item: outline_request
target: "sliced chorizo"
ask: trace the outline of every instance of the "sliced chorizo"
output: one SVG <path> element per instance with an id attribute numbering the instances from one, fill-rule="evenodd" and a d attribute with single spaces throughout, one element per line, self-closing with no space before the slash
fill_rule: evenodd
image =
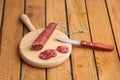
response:
<path id="1" fill-rule="evenodd" d="M 59 46 L 55 49 L 59 52 L 62 53 L 67 53 L 69 50 L 70 49 L 66 46 Z"/>
<path id="2" fill-rule="evenodd" d="M 49 59 L 53 57 L 57 56 L 57 54 L 55 50 L 53 49 L 48 49 L 40 53 L 39 57 L 42 59 L 46 59 L 44 60 Z"/>

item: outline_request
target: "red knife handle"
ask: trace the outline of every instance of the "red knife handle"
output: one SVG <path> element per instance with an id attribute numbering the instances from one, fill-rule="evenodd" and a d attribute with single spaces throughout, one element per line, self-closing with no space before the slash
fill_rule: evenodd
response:
<path id="1" fill-rule="evenodd" d="M 83 46 L 95 49 L 103 50 L 107 51 L 111 51 L 115 48 L 111 45 L 107 45 L 99 43 L 95 43 L 89 42 L 82 40 L 81 42 L 81 46 Z"/>

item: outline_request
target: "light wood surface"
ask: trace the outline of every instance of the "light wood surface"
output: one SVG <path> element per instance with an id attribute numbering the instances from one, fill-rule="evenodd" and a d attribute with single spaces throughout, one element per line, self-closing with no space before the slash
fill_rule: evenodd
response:
<path id="1" fill-rule="evenodd" d="M 18 47 L 21 37 L 22 39 L 22 33 L 21 35 L 23 28 L 22 26 L 21 28 L 22 24 L 20 22 L 19 18 L 21 14 L 22 13 L 23 13 L 24 6 L 23 2 L 24 4 L 23 0 L 15 0 L 11 1 L 7 0 L 5 4 L 4 11 L 4 15 L 2 30 L 1 46 L 0 63 L 0 79 L 3 80 L 11 80 L 9 79 L 15 80 L 19 80 L 20 78 L 20 71 L 21 73 L 20 66 L 20 59 L 18 51 Z M 12 12 L 12 14 L 9 13 Z"/>
<path id="2" fill-rule="evenodd" d="M 32 44 L 35 40 L 41 33 L 45 28 L 43 29 L 36 30 L 32 23 L 31 22 L 28 16 L 24 14 L 23 13 L 20 17 L 21 21 L 25 24 L 26 24 L 27 27 L 31 32 L 24 36 L 20 43 L 19 49 L 20 55 L 25 62 L 35 67 L 44 68 L 48 68 L 57 66 L 63 63 L 70 55 L 72 48 L 71 44 L 67 43 L 63 43 L 55 40 L 55 38 L 61 37 L 62 38 L 68 38 L 67 35 L 62 32 L 58 30 L 55 30 L 51 36 L 50 37 L 50 38 L 44 46 L 42 50 L 35 51 L 31 50 L 31 46 Z M 40 53 L 41 53 L 46 50 L 51 49 L 52 49 L 56 50 L 58 46 L 67 46 L 69 50 L 66 54 L 62 54 L 59 52 L 57 52 L 57 56 L 53 58 L 48 60 L 44 60 L 39 58 Z M 52 43 L 53 45 L 50 44 Z"/>
<path id="3" fill-rule="evenodd" d="M 75 75 L 73 75 L 73 76 L 75 80 L 96 80 L 98 79 L 96 73 L 97 73 L 96 71 L 94 58 L 94 54 L 92 50 L 92 49 L 85 48 L 79 47 L 78 47 L 74 45 L 73 50 L 71 55 L 72 59 L 73 70 L 73 74 L 77 74 Z M 85 33 L 78 33 L 70 36 L 71 39 L 80 40 L 84 40 L 91 41 L 90 36 L 89 27 L 87 21 L 87 16 L 85 6 L 84 0 L 67 0 L 66 4 L 67 2 L 68 18 L 68 24 L 70 33 L 77 30 L 84 29 L 85 31 Z"/>
<path id="4" fill-rule="evenodd" d="M 113 29 L 114 35 L 117 45 L 116 44 L 118 51 L 119 52 L 120 52 L 120 47 L 119 49 L 120 45 L 120 38 L 119 34 L 120 34 L 119 28 L 120 24 L 119 22 L 120 18 L 119 13 L 120 15 L 120 9 L 119 4 L 120 6 L 119 0 L 115 0 L 109 1 L 111 0 L 106 0 L 106 4 L 108 5 L 109 14 L 111 22 L 111 26 Z M 119 54 L 119 58 L 120 57 L 120 53 L 117 54 Z"/>
<path id="5" fill-rule="evenodd" d="M 3 14 L 2 15 L 3 11 L 4 0 L 0 0 L 0 29 L 1 27 L 2 16 Z"/>
<path id="6" fill-rule="evenodd" d="M 119 35 L 120 31 L 119 27 L 120 17 L 120 0 L 11 0 L 13 1 L 7 0 L 0 0 L 0 14 L 1 22 L 0 49 L 0 80 L 120 80 L 120 39 Z M 27 14 L 36 29 L 45 28 L 49 23 L 54 22 L 63 22 L 66 26 L 67 24 L 67 31 L 70 32 L 70 33 L 79 29 L 84 29 L 86 33 L 78 33 L 73 35 L 69 35 L 69 38 L 78 40 L 82 40 L 83 39 L 89 41 L 103 43 L 107 44 L 111 44 L 115 47 L 114 51 L 110 52 L 96 50 L 80 47 L 73 45 L 72 44 L 72 49 L 71 56 L 62 64 L 53 68 L 45 69 L 38 68 L 31 66 L 25 62 L 20 58 L 19 51 L 19 45 L 20 41 L 29 31 L 25 25 L 21 22 L 19 18 L 22 13 Z M 58 25 L 57 30 L 64 32 L 64 29 Z"/>
<path id="7" fill-rule="evenodd" d="M 88 14 L 90 23 L 91 32 L 92 36 L 92 40 L 95 42 L 96 41 L 105 43 L 112 44 L 115 46 L 114 40 L 111 29 L 111 25 L 110 25 L 108 16 L 107 11 L 105 7 L 106 7 L 105 1 L 104 0 L 98 1 L 100 0 L 94 1 L 96 0 L 89 0 L 85 3 L 87 3 Z M 108 52 L 99 51 L 95 51 L 95 54 L 97 66 L 99 77 L 100 80 L 116 80 L 120 79 L 120 76 L 119 76 L 118 75 L 120 75 L 120 63 L 119 60 L 116 49 L 114 49 L 114 51 L 108 53 Z M 119 77 L 114 77 L 117 75 L 117 76 Z M 99 7 L 99 11 L 98 9 Z M 103 75 L 104 74 L 106 75 Z"/>
<path id="8" fill-rule="evenodd" d="M 35 30 L 30 32 L 24 36 L 20 43 L 20 48 L 19 46 L 20 51 L 20 55 L 24 61 L 30 65 L 35 66 L 33 67 L 44 68 L 49 68 L 57 66 L 61 64 L 68 58 L 69 58 L 72 48 L 71 44 L 67 43 L 63 43 L 56 40 L 54 39 L 58 37 L 68 38 L 63 32 L 56 30 L 54 31 L 52 35 L 51 35 L 49 39 L 43 48 L 43 49 L 36 51 L 31 50 L 31 46 L 34 41 L 39 35 L 43 30 L 44 29 L 38 29 L 40 30 Z M 57 56 L 56 56 L 52 58 L 47 60 L 42 60 L 44 59 L 39 58 L 40 53 L 48 49 L 52 49 L 57 50 L 55 49 L 59 46 L 67 46 L 69 50 L 68 52 L 64 54 L 57 51 L 55 52 L 57 52 Z M 51 44 L 52 42 L 52 46 Z"/>
<path id="9" fill-rule="evenodd" d="M 3 10 L 4 0 L 0 0 L 0 29 L 1 31 L 1 26 L 3 22 L 2 22 Z M 0 34 L 0 46 L 1 44 L 1 32 Z M 0 49 L 1 51 L 1 47 Z"/>
<path id="10" fill-rule="evenodd" d="M 36 29 L 40 28 L 44 28 L 45 26 L 45 1 L 43 0 L 26 0 L 26 3 L 24 7 L 25 7 L 25 12 L 26 14 L 29 18 L 32 23 Z M 21 80 L 33 80 L 33 79 L 37 80 L 41 79 L 42 80 L 46 80 L 46 69 L 41 69 L 31 66 L 30 66 L 23 61 L 22 60 L 22 65 L 21 76 Z M 25 25 L 24 27 L 24 35 L 28 33 L 29 31 L 27 27 Z M 21 27 L 23 27 L 22 25 Z"/>
<path id="11" fill-rule="evenodd" d="M 62 22 L 66 25 L 67 25 L 66 22 L 67 24 L 66 17 L 65 4 L 65 0 L 51 0 L 53 1 L 49 0 L 46 0 L 46 17 L 47 15 L 46 19 L 46 23 L 47 25 L 52 22 Z M 71 80 L 72 79 L 71 72 L 71 68 L 70 59 L 68 59 L 64 62 L 66 63 L 61 64 L 61 65 L 54 68 L 47 69 L 47 79 L 50 80 Z M 64 31 L 63 27 L 58 25 L 57 29 L 63 32 L 64 32 Z"/>

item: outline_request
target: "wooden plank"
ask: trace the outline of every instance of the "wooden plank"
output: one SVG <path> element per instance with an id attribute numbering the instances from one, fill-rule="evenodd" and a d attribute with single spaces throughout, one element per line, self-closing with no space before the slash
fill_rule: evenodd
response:
<path id="1" fill-rule="evenodd" d="M 20 72 L 20 60 L 18 51 L 18 47 L 20 40 L 22 36 L 22 24 L 20 22 L 19 17 L 22 12 L 23 14 L 23 10 L 24 2 L 23 0 L 12 0 L 14 1 L 7 0 L 5 4 L 6 4 L 5 7 L 4 18 L 2 32 L 2 37 L 1 48 L 0 63 L 0 79 L 3 80 L 19 80 L 20 76 L 19 78 Z"/>
<path id="2" fill-rule="evenodd" d="M 104 0 L 86 0 L 86 1 L 88 12 L 89 19 L 90 23 L 90 27 L 92 35 L 93 42 L 99 42 L 109 44 L 113 44 L 115 46 L 115 45 L 112 32 L 111 29 L 111 27 L 109 21 L 108 14 L 106 9 L 105 2 Z M 100 80 L 119 80 L 120 78 L 120 64 L 117 53 L 116 48 L 113 50 L 115 51 L 109 52 L 95 50 L 95 54 L 97 65 L 99 77 Z"/>
<path id="3" fill-rule="evenodd" d="M 1 29 L 1 24 L 2 18 L 3 8 L 4 0 L 0 0 L 0 27 Z"/>
<path id="4" fill-rule="evenodd" d="M 45 26 L 45 1 L 43 0 L 26 0 L 26 14 L 30 19 L 32 23 L 35 27 L 36 29 L 40 28 L 44 28 Z M 46 70 L 45 69 L 41 69 L 33 67 L 23 62 L 22 69 L 22 80 L 46 80 Z M 27 28 L 25 28 L 25 34 L 28 33 Z"/>
<path id="5" fill-rule="evenodd" d="M 52 22 L 64 22 L 62 23 L 66 24 L 66 17 L 65 8 L 65 4 L 64 0 L 51 0 L 53 1 L 49 0 L 46 0 L 46 21 L 47 25 Z M 71 76 L 70 63 L 68 58 L 64 63 L 56 67 L 49 69 L 47 69 L 47 80 L 71 80 Z M 64 29 L 61 27 L 59 26 L 56 28 L 64 32 Z"/>
<path id="6" fill-rule="evenodd" d="M 2 22 L 3 10 L 4 0 L 0 0 L 0 45 L 1 45 L 1 28 Z M 1 46 L 0 46 L 0 50 L 1 50 Z"/>
<path id="7" fill-rule="evenodd" d="M 83 47 L 73 45 L 72 58 L 73 74 L 73 76 L 74 80 L 98 80 L 97 76 L 96 71 L 95 63 L 92 49 L 85 48 L 81 48 Z M 91 41 L 90 36 L 90 35 L 87 19 L 87 15 L 86 11 L 85 4 L 84 0 L 65 0 L 68 2 L 66 2 L 67 4 L 68 18 L 69 29 L 70 33 L 80 29 L 83 29 L 87 32 L 83 33 L 78 33 L 70 36 L 71 39 L 81 40 L 81 39 L 89 41 Z"/>
<path id="8" fill-rule="evenodd" d="M 119 30 L 120 22 L 119 24 L 120 19 L 120 15 L 119 17 L 120 11 L 120 0 L 111 0 L 113 1 L 107 0 L 108 8 L 110 16 L 112 23 L 113 30 L 115 35 L 115 39 L 117 44 L 117 47 L 119 54 L 120 57 L 120 51 L 119 46 L 120 48 L 120 38 L 119 33 L 120 35 L 120 28 Z"/>

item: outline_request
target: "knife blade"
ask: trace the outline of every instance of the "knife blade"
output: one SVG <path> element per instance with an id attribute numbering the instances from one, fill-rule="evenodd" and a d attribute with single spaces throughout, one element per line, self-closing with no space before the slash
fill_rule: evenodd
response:
<path id="1" fill-rule="evenodd" d="M 110 45 L 99 43 L 93 42 L 95 43 L 84 41 L 86 40 L 80 40 L 82 41 L 75 40 L 64 38 L 55 38 L 56 40 L 62 42 L 69 43 L 82 46 L 90 48 L 102 50 L 109 51 L 113 51 L 114 47 L 111 45 Z"/>

